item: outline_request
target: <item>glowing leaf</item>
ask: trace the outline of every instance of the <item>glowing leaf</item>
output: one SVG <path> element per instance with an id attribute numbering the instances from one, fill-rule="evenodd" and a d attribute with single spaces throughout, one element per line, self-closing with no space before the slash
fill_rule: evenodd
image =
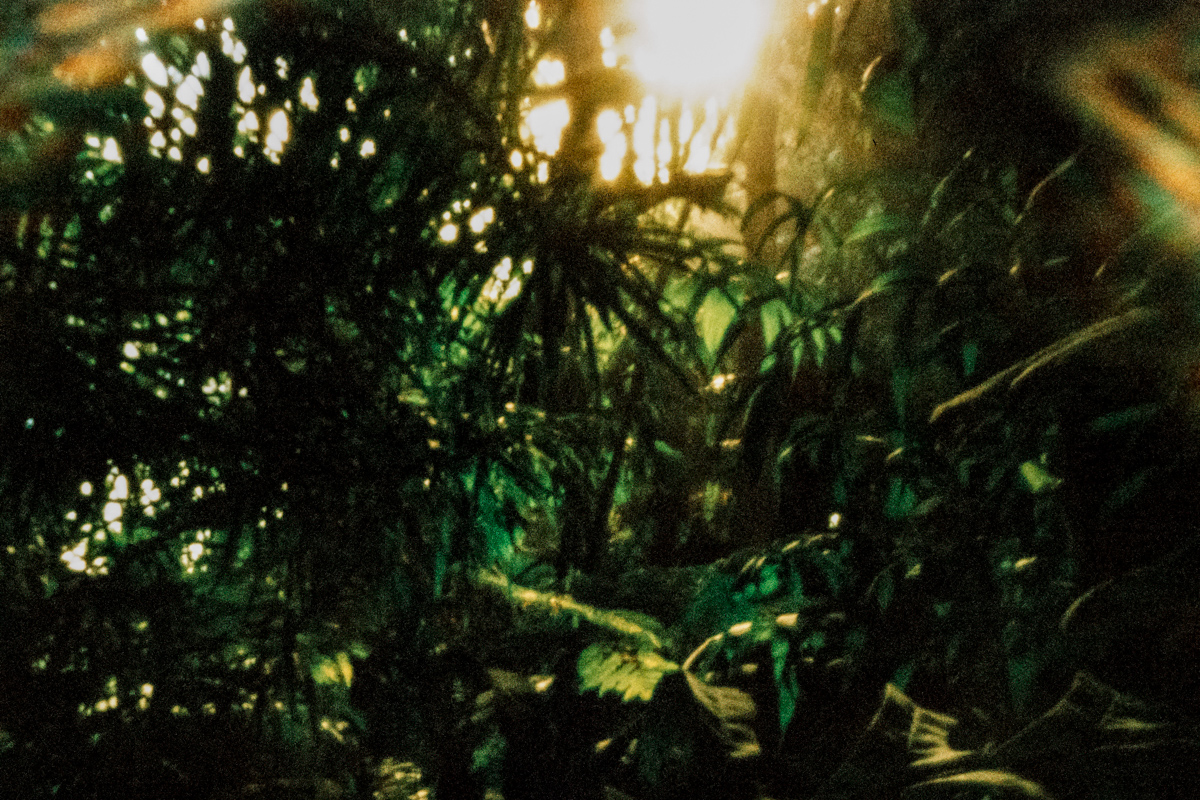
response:
<path id="1" fill-rule="evenodd" d="M 1035 461 L 1026 461 L 1019 466 L 1020 473 L 1027 487 L 1032 493 L 1036 494 L 1056 488 L 1062 481 L 1050 473 L 1039 463 Z"/>
<path id="2" fill-rule="evenodd" d="M 679 667 L 652 650 L 645 649 L 635 652 L 616 650 L 609 645 L 596 643 L 590 646 L 581 653 L 577 663 L 580 692 L 596 690 L 601 697 L 610 692 L 619 694 L 624 702 L 634 700 L 649 701 L 663 675 L 677 671 Z"/>

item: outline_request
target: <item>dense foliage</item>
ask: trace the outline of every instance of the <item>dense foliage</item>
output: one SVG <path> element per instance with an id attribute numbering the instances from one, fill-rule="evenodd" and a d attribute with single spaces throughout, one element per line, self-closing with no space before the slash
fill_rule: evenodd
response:
<path id="1" fill-rule="evenodd" d="M 1196 473 L 1193 241 L 1178 215 L 1118 203 L 1131 186 L 1164 208 L 1187 201 L 1071 83 L 1071 53 L 1103 24 L 1147 38 L 1168 24 L 1114 4 L 1075 14 L 1026 3 L 891 3 L 886 45 L 863 78 L 855 37 L 879 43 L 830 12 L 813 13 L 798 114 L 851 114 L 841 146 L 862 158 L 833 171 L 815 197 L 762 196 L 746 216 L 778 212 L 759 248 L 715 239 L 686 224 L 694 207 L 719 208 L 729 176 L 679 174 L 662 184 L 595 177 L 594 113 L 637 96 L 631 77 L 584 62 L 564 88 L 577 112 L 555 157 L 538 151 L 524 127 L 538 62 L 589 31 L 572 2 L 544 3 L 544 20 L 531 27 L 524 2 L 254 3 L 194 24 L 157 11 L 125 49 L 102 58 L 66 36 L 24 60 L 37 74 L 4 96 L 0 254 L 0 776 L 14 797 L 410 796 L 429 787 L 441 798 L 896 796 L 911 783 L 930 796 L 1131 796 L 1153 771 L 1163 792 L 1195 762 L 1185 734 L 1133 743 L 1149 760 L 1094 775 L 1083 756 L 1050 775 L 1038 759 L 1088 738 L 1053 732 L 989 750 L 1050 709 L 1082 668 L 1071 697 L 1119 706 L 1127 727 L 1181 725 L 1197 711 L 1194 677 L 1162 666 L 1194 654 L 1189 552 Z M 1196 87 L 1135 60 L 1105 62 L 1114 97 L 1158 125 L 1175 111 L 1152 92 Z M 1058 620 L 1086 589 L 1184 546 L 1184 556 L 1080 605 L 1064 637 Z M 904 773 L 913 740 L 887 751 L 888 712 L 919 728 L 933 759 Z M 1149 625 L 1136 594 L 1150 593 L 1167 620 Z"/>

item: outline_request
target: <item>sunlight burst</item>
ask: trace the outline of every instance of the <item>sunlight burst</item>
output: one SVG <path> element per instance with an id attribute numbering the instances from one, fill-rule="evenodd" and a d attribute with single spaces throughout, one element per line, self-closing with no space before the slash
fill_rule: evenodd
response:
<path id="1" fill-rule="evenodd" d="M 632 7 L 631 13 L 636 30 L 627 44 L 632 69 L 649 85 L 669 96 L 688 98 L 705 98 L 712 94 L 723 95 L 733 93 L 749 79 L 770 22 L 773 3 L 769 0 L 746 0 L 736 3 L 725 0 L 644 0 Z"/>

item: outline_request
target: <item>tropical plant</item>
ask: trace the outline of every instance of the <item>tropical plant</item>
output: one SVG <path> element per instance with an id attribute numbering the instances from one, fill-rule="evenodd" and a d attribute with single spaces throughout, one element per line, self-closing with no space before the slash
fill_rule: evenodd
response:
<path id="1" fill-rule="evenodd" d="M 399 796 L 431 785 L 442 797 L 806 796 L 876 785 L 880 792 L 1040 792 L 1011 762 L 828 782 L 866 725 L 882 686 L 937 748 L 997 741 L 1042 715 L 1080 663 L 1149 700 L 1182 694 L 1134 677 L 1115 653 L 1137 627 L 1127 591 L 1097 602 L 1121 608 L 1121 632 L 1078 612 L 1080 634 L 1058 635 L 1057 619 L 1085 588 L 1187 541 L 1194 483 L 1190 372 L 1194 304 L 1184 213 L 1141 228 L 1135 215 L 1115 215 L 1103 169 L 1114 154 L 1059 116 L 1044 88 L 1057 64 L 1047 17 L 1084 31 L 1091 14 L 1059 15 L 1029 4 L 891 4 L 890 43 L 866 75 L 854 74 L 856 148 L 880 141 L 868 168 L 833 175 L 816 198 L 764 195 L 747 212 L 748 250 L 689 227 L 692 206 L 719 207 L 729 175 L 679 175 L 643 185 L 628 158 L 616 182 L 598 180 L 595 115 L 638 90 L 624 71 L 603 69 L 580 4 L 515 2 L 237 3 L 194 21 L 158 8 L 41 4 L 10 28 L 33 38 L 24 62 L 6 37 L 4 69 L 28 71 L 0 96 L 0 772 L 24 796 Z M 836 7 L 815 9 L 798 105 L 806 126 L 851 58 Z M 529 110 L 535 102 L 569 99 L 573 116 L 556 151 L 534 139 Z M 1136 161 L 1178 212 L 1189 198 L 1159 149 L 1133 147 Z M 1090 51 L 1058 84 L 1068 101 L 1097 114 L 1075 78 L 1104 57 Z M 569 79 L 539 86 L 538 64 L 565 57 Z M 1175 90 L 1143 59 L 1114 69 Z M 992 69 L 1003 41 L 1023 44 L 1003 69 Z M 1144 142 L 1143 127 L 1116 130 L 1121 144 Z M 1128 101 L 1118 78 L 1098 96 Z"/>
<path id="2" fill-rule="evenodd" d="M 493 566 L 514 575 L 548 561 L 563 576 L 603 555 L 616 480 L 648 373 L 684 397 L 695 392 L 696 337 L 658 291 L 671 270 L 703 269 L 721 250 L 685 241 L 638 215 L 646 194 L 598 185 L 580 164 L 540 153 L 524 130 L 534 68 L 565 22 L 560 15 L 531 31 L 523 3 L 242 5 L 229 14 L 123 31 L 121 68 L 80 92 L 29 90 L 25 124 L 8 136 L 3 264 L 4 584 L 4 773 L 15 792 L 84 796 L 118 784 L 141 796 L 200 794 L 286 781 L 369 789 L 362 755 L 414 751 L 453 710 L 473 667 L 434 656 L 458 651 L 477 625 L 463 616 L 473 568 Z M 447 790 L 472 770 L 434 758 L 426 768 Z M 360 689 L 356 666 L 392 687 Z M 70 156 L 44 158 L 49 141 Z M 408 718 L 397 708 L 423 695 Z M 678 192 L 659 186 L 651 203 Z"/>

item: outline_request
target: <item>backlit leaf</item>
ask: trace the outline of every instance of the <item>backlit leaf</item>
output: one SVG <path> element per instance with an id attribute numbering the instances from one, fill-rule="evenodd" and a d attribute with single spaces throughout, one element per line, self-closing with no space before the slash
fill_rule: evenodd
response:
<path id="1" fill-rule="evenodd" d="M 618 650 L 606 644 L 591 644 L 576 660 L 580 692 L 596 691 L 601 697 L 610 692 L 620 695 L 624 703 L 634 700 L 649 701 L 663 675 L 679 670 L 678 665 L 665 659 L 655 651 L 646 649 L 636 651 Z"/>
<path id="2" fill-rule="evenodd" d="M 1037 494 L 1057 488 L 1063 481 L 1048 472 L 1043 465 L 1036 461 L 1026 461 L 1020 465 L 1019 470 L 1027 488 L 1033 493 Z"/>

